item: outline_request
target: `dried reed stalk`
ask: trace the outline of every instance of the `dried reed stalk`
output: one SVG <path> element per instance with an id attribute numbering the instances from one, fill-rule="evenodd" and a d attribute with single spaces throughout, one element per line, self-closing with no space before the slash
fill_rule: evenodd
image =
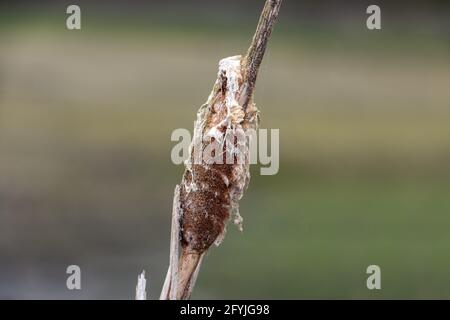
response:
<path id="1" fill-rule="evenodd" d="M 145 271 L 143 271 L 138 277 L 138 283 L 137 281 L 136 291 L 135 300 L 147 300 L 146 286 Z"/>
<path id="2" fill-rule="evenodd" d="M 266 0 L 253 40 L 245 57 L 237 56 L 222 59 L 219 64 L 218 76 L 207 102 L 199 109 L 194 129 L 194 136 L 190 148 L 190 155 L 185 163 L 186 169 L 180 184 L 176 186 L 173 203 L 170 251 L 170 264 L 160 297 L 161 300 L 189 299 L 197 277 L 203 256 L 213 243 L 219 245 L 224 236 L 226 225 L 232 216 L 235 223 L 241 228 L 242 219 L 238 212 L 239 202 L 250 180 L 249 165 L 249 147 L 247 139 L 235 141 L 235 137 L 257 128 L 259 119 L 258 112 L 252 98 L 258 71 L 265 52 L 266 46 L 281 5 L 282 0 Z M 209 158 L 202 153 L 198 159 L 198 150 L 204 151 L 207 147 L 207 143 L 216 147 L 221 153 L 212 152 Z M 243 161 L 226 161 L 230 158 L 234 160 L 240 157 Z"/>

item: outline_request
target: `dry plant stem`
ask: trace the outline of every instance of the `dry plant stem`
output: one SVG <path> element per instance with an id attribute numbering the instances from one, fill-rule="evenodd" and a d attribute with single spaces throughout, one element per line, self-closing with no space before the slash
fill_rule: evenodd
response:
<path id="1" fill-rule="evenodd" d="M 228 221 L 233 217 L 235 222 L 241 229 L 242 219 L 238 211 L 239 201 L 248 185 L 250 177 L 249 147 L 248 141 L 242 142 L 236 141 L 233 137 L 240 133 L 245 135 L 249 130 L 256 130 L 259 120 L 258 111 L 252 99 L 257 74 L 274 24 L 282 1 L 278 0 L 266 0 L 253 40 L 245 57 L 235 56 L 220 60 L 217 79 L 207 101 L 198 112 L 194 130 L 193 140 L 190 147 L 190 155 L 185 163 L 186 169 L 181 183 L 175 187 L 172 215 L 170 254 L 170 264 L 161 294 L 160 299 L 189 299 L 196 281 L 203 256 L 214 242 L 217 246 L 223 239 Z M 209 138 L 209 144 L 215 144 L 219 153 L 214 152 L 209 159 L 202 153 L 198 162 L 196 151 L 206 149 Z M 240 157 L 244 161 L 222 164 L 217 163 L 217 155 L 222 160 Z"/>
<path id="2" fill-rule="evenodd" d="M 265 5 L 262 12 L 251 44 L 244 59 L 244 66 L 245 70 L 243 91 L 240 102 L 244 109 L 245 109 L 253 94 L 256 80 L 261 63 L 266 49 L 267 43 L 278 15 L 282 0 L 273 0 L 271 1 L 266 1 Z"/>
<path id="3" fill-rule="evenodd" d="M 147 300 L 146 286 L 145 271 L 143 271 L 138 277 L 138 282 L 137 282 L 135 299 L 138 300 Z"/>

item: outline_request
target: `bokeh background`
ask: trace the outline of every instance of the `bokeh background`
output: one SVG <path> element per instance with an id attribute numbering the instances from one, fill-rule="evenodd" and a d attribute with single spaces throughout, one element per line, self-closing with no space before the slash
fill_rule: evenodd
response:
<path id="1" fill-rule="evenodd" d="M 224 243 L 208 252 L 192 298 L 284 298 L 295 299 L 322 298 L 450 298 L 450 7 L 446 1 L 375 2 L 382 8 L 382 31 L 369 31 L 365 25 L 367 1 L 301 1 L 285 0 L 259 76 L 255 99 L 262 113 L 261 128 L 280 128 L 280 172 L 274 176 L 259 176 L 259 166 L 254 164 L 251 185 L 240 205 L 245 227 L 242 233 L 230 224 Z M 173 188 L 181 179 L 183 168 L 170 162 L 171 132 L 178 127 L 192 129 L 197 108 L 206 100 L 215 79 L 219 59 L 246 52 L 264 1 L 75 1 L 82 9 L 82 31 L 68 31 L 65 26 L 67 1 L 0 1 L 0 299 L 133 299 L 137 276 L 145 268 L 150 299 L 158 297 L 168 264 L 169 231 Z M 382 290 L 369 291 L 366 287 L 366 268 L 373 263 L 382 269 Z M 66 289 L 66 266 L 78 264 L 82 271 L 82 291 Z"/>

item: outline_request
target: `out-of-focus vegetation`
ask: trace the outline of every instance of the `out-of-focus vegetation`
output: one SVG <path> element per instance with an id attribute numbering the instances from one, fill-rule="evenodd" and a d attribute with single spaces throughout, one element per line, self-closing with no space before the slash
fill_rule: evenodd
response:
<path id="1" fill-rule="evenodd" d="M 449 298 L 450 276 L 450 95 L 450 62 L 445 33 L 428 32 L 426 28 L 390 31 L 388 25 L 380 33 L 366 31 L 364 21 L 354 19 L 338 28 L 326 23 L 311 26 L 280 18 L 258 79 L 256 101 L 262 113 L 261 128 L 280 128 L 280 170 L 277 176 L 260 176 L 256 165 L 249 189 L 241 203 L 241 213 L 245 220 L 243 234 L 230 225 L 223 245 L 207 254 L 193 298 Z M 129 19 L 132 15 L 108 14 L 94 17 L 85 11 L 82 32 L 64 30 L 64 15 L 44 14 L 20 19 L 20 7 L 0 22 L 0 298 L 132 298 L 137 275 L 145 267 L 152 298 L 157 297 L 167 267 L 172 192 L 184 169 L 170 163 L 171 133 L 174 128 L 192 128 L 196 110 L 206 100 L 214 80 L 218 59 L 245 52 L 257 18 L 248 15 L 257 5 L 230 27 L 227 19 L 186 21 L 157 19 L 154 11 L 151 19 Z M 72 293 L 65 288 L 65 267 L 77 263 L 82 269 L 82 291 Z M 365 268 L 372 263 L 382 266 L 382 291 L 367 291 Z"/>

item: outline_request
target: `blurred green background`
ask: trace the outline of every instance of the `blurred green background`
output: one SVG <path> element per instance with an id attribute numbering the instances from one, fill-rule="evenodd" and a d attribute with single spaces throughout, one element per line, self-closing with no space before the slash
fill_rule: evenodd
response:
<path id="1" fill-rule="evenodd" d="M 378 2 L 382 10 L 382 31 L 369 31 L 365 26 L 367 1 L 301 1 L 285 0 L 259 76 L 255 99 L 261 111 L 261 128 L 280 128 L 280 172 L 274 176 L 259 176 L 259 166 L 254 164 L 251 184 L 240 205 L 245 227 L 241 234 L 232 224 L 221 247 L 211 249 L 204 261 L 193 298 L 281 298 L 298 299 L 321 298 L 450 298 L 450 43 L 449 4 L 442 1 L 408 2 L 408 6 L 386 1 Z M 264 1 L 211 1 L 78 1 L 82 11 L 82 31 L 68 31 L 65 26 L 67 1 L 1 1 L 0 6 L 0 298 L 50 299 L 133 299 L 137 275 L 145 268 L 150 299 L 158 297 L 167 268 L 171 206 L 174 186 L 180 181 L 183 168 L 170 161 L 171 132 L 178 127 L 192 129 L 198 107 L 206 100 L 216 76 L 219 59 L 246 51 Z M 369 291 L 366 287 L 366 267 L 374 263 L 382 267 L 382 290 Z M 82 271 L 82 290 L 66 290 L 66 266 L 78 264 Z"/>

